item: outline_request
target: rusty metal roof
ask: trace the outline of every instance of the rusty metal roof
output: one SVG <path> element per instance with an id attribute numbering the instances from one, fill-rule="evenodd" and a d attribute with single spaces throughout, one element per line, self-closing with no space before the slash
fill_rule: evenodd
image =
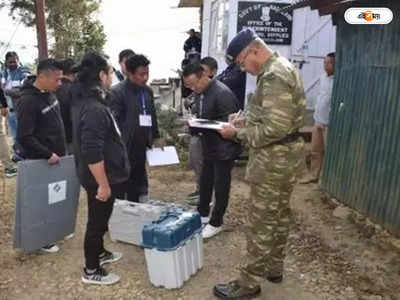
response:
<path id="1" fill-rule="evenodd" d="M 201 7 L 203 4 L 203 0 L 180 0 L 178 7 Z"/>

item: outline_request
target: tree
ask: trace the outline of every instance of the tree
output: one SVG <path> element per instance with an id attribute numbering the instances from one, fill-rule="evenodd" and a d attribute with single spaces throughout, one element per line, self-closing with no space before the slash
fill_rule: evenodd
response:
<path id="1" fill-rule="evenodd" d="M 46 0 L 46 22 L 50 36 L 54 38 L 54 44 L 50 43 L 50 51 L 55 58 L 73 57 L 78 59 L 82 57 L 84 53 L 90 50 L 102 52 L 106 41 L 103 25 L 96 18 L 101 4 L 101 0 Z M 10 14 L 14 16 L 18 16 L 25 25 L 30 26 L 35 26 L 35 0 L 9 0 Z"/>

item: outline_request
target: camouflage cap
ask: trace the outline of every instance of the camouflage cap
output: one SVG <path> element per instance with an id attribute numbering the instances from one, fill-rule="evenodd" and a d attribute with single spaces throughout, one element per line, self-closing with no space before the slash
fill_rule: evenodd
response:
<path id="1" fill-rule="evenodd" d="M 226 53 L 226 61 L 232 63 L 234 62 L 236 58 L 242 50 L 246 48 L 251 42 L 257 38 L 259 37 L 257 35 L 252 29 L 248 28 L 240 31 L 232 40 L 229 44 Z"/>

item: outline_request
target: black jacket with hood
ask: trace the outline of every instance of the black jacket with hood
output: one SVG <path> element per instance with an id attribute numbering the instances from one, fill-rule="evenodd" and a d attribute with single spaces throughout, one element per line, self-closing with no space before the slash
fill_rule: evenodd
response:
<path id="1" fill-rule="evenodd" d="M 98 87 L 87 87 L 78 82 L 73 86 L 71 91 L 72 95 L 71 114 L 73 133 L 73 143 L 75 159 L 78 174 L 81 184 L 87 189 L 95 188 L 98 186 L 96 181 L 89 168 L 89 164 L 93 164 L 104 161 L 106 174 L 110 185 L 126 182 L 129 177 L 130 171 L 130 167 L 125 146 L 122 140 L 118 126 L 108 106 L 109 102 L 109 95 L 105 91 Z"/>
<path id="2" fill-rule="evenodd" d="M 49 159 L 54 152 L 60 157 L 66 154 L 65 134 L 63 122 L 61 116 L 59 102 L 53 93 L 39 90 L 33 85 L 35 78 L 33 77 L 26 80 L 21 90 L 21 97 L 17 103 L 17 140 L 24 150 L 25 159 Z"/>

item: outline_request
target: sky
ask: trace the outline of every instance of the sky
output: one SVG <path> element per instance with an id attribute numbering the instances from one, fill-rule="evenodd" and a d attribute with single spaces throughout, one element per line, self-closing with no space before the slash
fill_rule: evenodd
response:
<path id="1" fill-rule="evenodd" d="M 131 48 L 137 53 L 141 53 L 147 56 L 151 62 L 150 69 L 150 75 L 151 79 L 160 78 L 165 78 L 176 75 L 171 69 L 179 68 L 184 55 L 183 44 L 187 36 L 186 31 L 192 28 L 199 29 L 199 8 L 175 8 L 180 0 L 103 0 L 101 10 L 98 17 L 104 26 L 107 42 L 104 50 L 110 57 L 112 64 L 119 69 L 118 54 L 122 49 Z M 19 54 L 21 61 L 25 63 L 32 62 L 37 56 L 37 49 L 36 32 L 34 28 L 27 28 L 9 16 L 7 8 L 0 10 L 0 59 L 4 60 L 5 51 L 15 50 Z"/>

